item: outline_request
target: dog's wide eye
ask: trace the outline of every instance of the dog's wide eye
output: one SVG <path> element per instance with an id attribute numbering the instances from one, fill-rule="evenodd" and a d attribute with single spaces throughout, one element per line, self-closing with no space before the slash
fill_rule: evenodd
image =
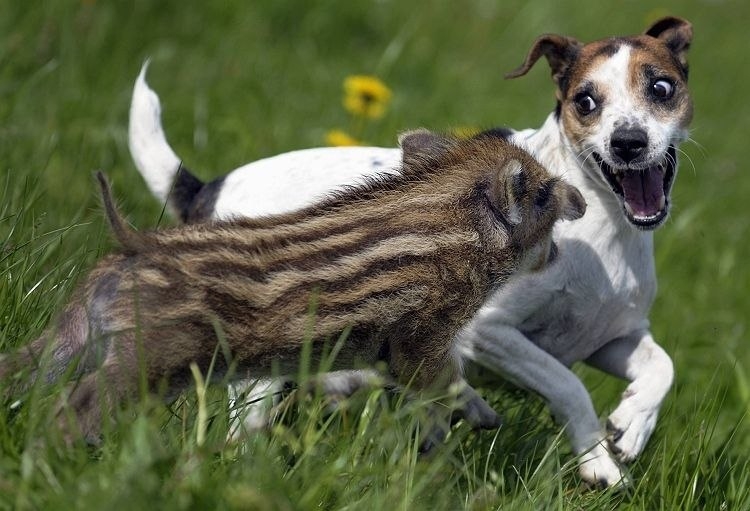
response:
<path id="1" fill-rule="evenodd" d="M 582 115 L 587 115 L 594 111 L 597 107 L 597 105 L 593 98 L 589 94 L 581 93 L 575 97 L 574 101 L 578 112 Z"/>
<path id="2" fill-rule="evenodd" d="M 661 99 L 663 100 L 671 98 L 674 92 L 674 88 L 673 84 L 669 81 L 665 79 L 659 79 L 654 82 L 651 87 L 651 92 L 655 98 Z"/>

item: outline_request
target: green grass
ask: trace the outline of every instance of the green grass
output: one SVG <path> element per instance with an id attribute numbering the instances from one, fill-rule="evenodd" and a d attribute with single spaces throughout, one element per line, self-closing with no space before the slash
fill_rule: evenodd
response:
<path id="1" fill-rule="evenodd" d="M 518 65 L 534 37 L 547 31 L 574 35 L 583 40 L 641 31 L 653 17 L 670 12 L 693 20 L 696 35 L 690 57 L 695 120 L 675 190 L 673 219 L 655 235 L 660 292 L 651 316 L 654 335 L 675 359 L 677 377 L 656 431 L 643 456 L 629 467 L 636 485 L 628 493 L 590 492 L 581 487 L 566 443 L 540 400 L 503 384 L 481 389 L 507 421 L 499 433 L 469 431 L 459 424 L 441 450 L 426 460 L 416 456 L 413 428 L 421 407 L 401 404 L 381 393 L 356 395 L 343 409 L 328 415 L 320 399 L 308 396 L 269 433 L 260 435 L 242 448 L 225 445 L 224 392 L 219 388 L 208 391 L 206 442 L 198 443 L 198 405 L 193 392 L 168 408 L 149 402 L 134 403 L 110 428 L 100 449 L 62 447 L 50 417 L 57 390 L 35 388 L 19 410 L 0 410 L 0 507 L 11 509 L 548 509 L 747 509 L 750 505 L 750 429 L 747 416 L 750 397 L 749 310 L 750 184 L 741 165 L 750 119 L 747 85 L 750 77 L 744 50 L 750 5 L 739 1 L 604 2 L 443 0 L 426 5 L 394 1 L 249 2 L 97 1 L 19 2 L 0 0 L 0 313 L 0 352 L 34 339 L 71 291 L 77 277 L 110 247 L 91 176 L 93 169 L 107 172 L 131 221 L 142 229 L 157 225 L 162 213 L 136 172 L 127 152 L 127 114 L 132 84 L 145 57 L 152 57 L 149 81 L 163 98 L 165 127 L 176 150 L 203 179 L 218 175 L 247 161 L 291 149 L 320 145 L 326 130 L 350 125 L 340 105 L 341 81 L 351 73 L 378 74 L 395 91 L 388 117 L 369 126 L 365 136 L 372 144 L 393 145 L 397 131 L 420 126 L 442 129 L 503 124 L 520 128 L 538 126 L 554 104 L 548 68 L 540 64 L 526 78 L 505 82 L 502 74 Z M 583 367 L 579 368 L 603 417 L 615 404 L 624 384 Z"/>

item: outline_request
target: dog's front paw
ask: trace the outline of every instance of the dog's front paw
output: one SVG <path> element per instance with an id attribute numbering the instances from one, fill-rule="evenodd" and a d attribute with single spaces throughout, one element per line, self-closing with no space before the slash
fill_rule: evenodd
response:
<path id="1" fill-rule="evenodd" d="M 589 487 L 600 489 L 615 488 L 623 488 L 630 485 L 630 481 L 619 465 L 612 457 L 608 450 L 603 445 L 598 445 L 582 455 L 579 462 L 579 475 Z"/>
<path id="2" fill-rule="evenodd" d="M 635 409 L 632 402 L 625 399 L 609 417 L 607 423 L 607 431 L 610 448 L 620 462 L 626 463 L 632 461 L 641 453 L 655 428 L 657 419 L 657 410 L 649 409 Z"/>

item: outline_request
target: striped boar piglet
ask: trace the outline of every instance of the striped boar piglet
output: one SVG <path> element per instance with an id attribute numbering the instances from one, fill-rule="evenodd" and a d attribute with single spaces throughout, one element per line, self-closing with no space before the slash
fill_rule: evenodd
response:
<path id="1" fill-rule="evenodd" d="M 124 401 L 138 395 L 140 382 L 173 398 L 192 383 L 191 363 L 206 374 L 212 364 L 213 377 L 252 377 L 297 374 L 304 343 L 308 342 L 314 365 L 341 335 L 345 334 L 332 369 L 347 369 L 384 361 L 394 382 L 427 397 L 446 395 L 450 384 L 463 385 L 456 407 L 474 426 L 495 427 L 500 423 L 496 414 L 471 388 L 462 383 L 460 358 L 454 340 L 457 333 L 492 293 L 516 272 L 542 268 L 556 252 L 550 234 L 557 219 L 578 219 L 585 211 L 585 201 L 575 188 L 552 176 L 524 151 L 499 138 L 460 139 L 420 130 L 402 136 L 403 172 L 368 181 L 303 210 L 274 217 L 197 224 L 141 233 L 126 226 L 114 207 L 105 178 L 99 174 L 105 208 L 120 249 L 98 262 L 80 285 L 56 322 L 33 342 L 0 361 L 0 378 L 32 368 L 26 379 L 42 378 L 50 383 L 70 371 L 80 380 L 69 387 L 65 404 L 73 413 L 59 415 L 69 441 L 82 433 L 87 440 L 97 442 L 103 419 Z M 68 415 L 76 418 L 77 428 L 67 422 Z"/>

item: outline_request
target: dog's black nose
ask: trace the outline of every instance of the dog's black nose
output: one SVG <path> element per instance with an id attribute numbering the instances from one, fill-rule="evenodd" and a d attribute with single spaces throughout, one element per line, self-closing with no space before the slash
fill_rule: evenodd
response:
<path id="1" fill-rule="evenodd" d="M 617 128 L 611 138 L 611 150 L 614 158 L 618 158 L 624 163 L 629 163 L 636 159 L 643 154 L 648 144 L 648 137 L 645 131 L 641 129 L 627 128 Z"/>

